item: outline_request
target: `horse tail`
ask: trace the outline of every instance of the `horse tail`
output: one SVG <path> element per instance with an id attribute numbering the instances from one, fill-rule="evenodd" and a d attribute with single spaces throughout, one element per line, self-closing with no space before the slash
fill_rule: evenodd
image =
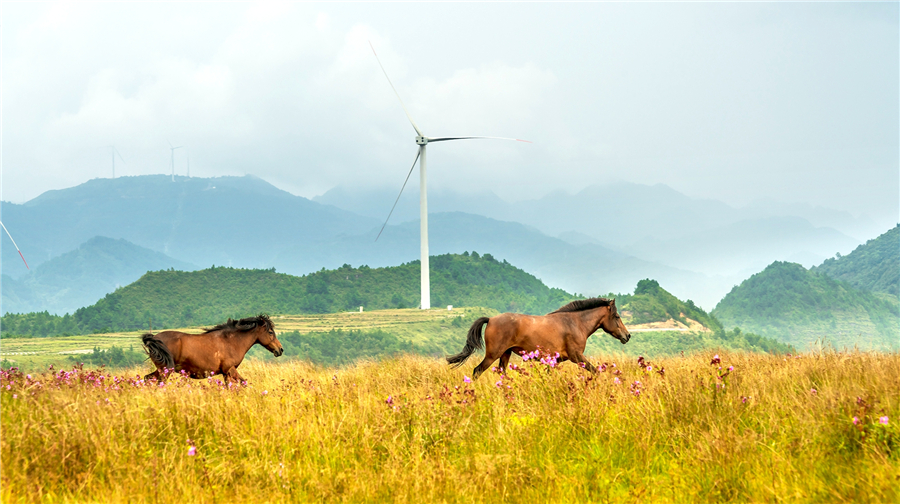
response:
<path id="1" fill-rule="evenodd" d="M 174 369 L 175 365 L 174 358 L 172 354 L 164 343 L 156 338 L 152 333 L 147 333 L 142 336 L 142 342 L 145 350 L 148 354 L 150 359 L 157 365 L 169 369 Z"/>
<path id="2" fill-rule="evenodd" d="M 481 317 L 474 321 L 468 332 L 466 343 L 462 351 L 458 354 L 446 358 L 447 362 L 455 368 L 461 365 L 474 353 L 476 349 L 483 349 L 484 347 L 481 333 L 483 326 L 487 325 L 490 319 L 487 317 Z"/>

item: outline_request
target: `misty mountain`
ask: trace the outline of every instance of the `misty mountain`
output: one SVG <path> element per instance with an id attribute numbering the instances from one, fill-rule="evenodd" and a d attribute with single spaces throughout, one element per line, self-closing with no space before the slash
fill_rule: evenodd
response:
<path id="1" fill-rule="evenodd" d="M 639 280 L 650 277 L 665 283 L 679 296 L 688 297 L 705 306 L 713 306 L 733 284 L 733 280 L 706 276 L 639 259 L 595 244 L 576 245 L 544 234 L 534 228 L 513 222 L 505 222 L 476 215 L 453 212 L 429 214 L 430 254 L 434 255 L 472 251 L 491 254 L 499 260 L 506 260 L 541 279 L 547 285 L 586 295 L 604 295 L 609 293 L 630 292 Z M 398 264 L 419 258 L 419 221 L 410 221 L 394 226 L 388 225 L 376 243 L 377 228 L 358 236 L 342 236 L 319 242 L 304 243 L 279 255 L 272 263 L 278 270 L 295 274 L 318 267 L 333 268 L 345 263 L 378 267 Z"/>
<path id="2" fill-rule="evenodd" d="M 344 264 L 379 266 L 392 266 L 419 258 L 419 220 L 390 224 L 376 243 L 380 221 L 295 196 L 254 177 L 225 177 L 210 179 L 176 177 L 176 183 L 164 175 L 95 180 L 69 189 L 48 192 L 20 206 L 3 202 L 4 222 L 17 233 L 17 239 L 33 266 L 70 250 L 97 234 L 122 239 L 195 265 L 220 265 L 251 268 L 276 267 L 279 271 L 299 275 Z M 457 212 L 430 215 L 430 242 L 432 255 L 478 251 L 511 261 L 555 287 L 590 294 L 629 291 L 641 278 L 658 278 L 679 295 L 711 307 L 734 283 L 733 279 L 710 278 L 632 257 L 595 243 L 572 244 L 522 224 Z M 12 246 L 3 248 L 4 273 L 24 269 Z M 589 223 L 596 219 L 585 217 L 579 219 Z"/>
<path id="3" fill-rule="evenodd" d="M 95 179 L 72 188 L 49 191 L 21 205 L 2 201 L 3 220 L 15 237 L 32 267 L 73 249 L 94 236 L 120 238 L 179 260 L 202 266 L 215 264 L 265 268 L 280 250 L 302 240 L 313 240 L 344 234 L 362 233 L 377 225 L 377 221 L 287 193 L 256 177 L 189 178 L 176 176 L 175 182 L 163 174 L 112 179 Z M 3 273 L 20 275 L 26 272 L 14 248 L 4 242 L 2 253 Z"/>
<path id="4" fill-rule="evenodd" d="M 2 313 L 23 313 L 37 311 L 47 311 L 54 314 L 74 313 L 77 309 L 94 303 L 105 295 L 133 282 L 149 271 L 173 268 L 180 270 L 195 270 L 195 266 L 185 262 L 176 260 L 163 254 L 133 244 L 123 239 L 118 240 L 97 236 L 82 244 L 77 248 L 43 263 L 26 275 L 15 280 L 4 273 L 2 284 Z"/>
<path id="5" fill-rule="evenodd" d="M 441 190 L 429 192 L 429 212 L 456 211 L 480 214 L 497 220 L 518 222 L 576 245 L 594 244 L 648 261 L 728 279 L 737 282 L 775 260 L 789 260 L 812 266 L 840 251 L 851 251 L 860 241 L 830 227 L 829 222 L 846 229 L 869 230 L 866 219 L 856 219 L 845 212 L 805 205 L 787 205 L 761 201 L 740 210 L 720 201 L 691 198 L 663 184 L 649 185 L 617 182 L 601 186 L 591 186 L 574 194 L 555 192 L 536 200 L 507 203 L 489 191 L 462 194 Z M 337 188 L 313 199 L 366 216 L 384 219 L 396 195 L 387 190 L 356 190 Z M 415 190 L 402 196 L 392 218 L 393 222 L 418 219 L 418 195 Z"/>
<path id="6" fill-rule="evenodd" d="M 628 250 L 638 257 L 696 271 L 736 276 L 742 278 L 759 271 L 775 260 L 788 260 L 809 267 L 819 263 L 837 251 L 851 249 L 858 243 L 853 239 L 831 228 L 817 228 L 804 219 L 796 217 L 768 217 L 740 221 L 716 228 L 667 240 L 648 238 L 631 244 Z"/>

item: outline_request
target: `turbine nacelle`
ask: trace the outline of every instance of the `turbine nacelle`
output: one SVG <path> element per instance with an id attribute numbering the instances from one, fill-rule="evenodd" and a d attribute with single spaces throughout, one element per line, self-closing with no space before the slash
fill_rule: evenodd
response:
<path id="1" fill-rule="evenodd" d="M 419 135 L 420 136 L 416 136 L 415 141 L 417 145 L 425 145 L 428 143 L 429 139 L 425 136 Z"/>

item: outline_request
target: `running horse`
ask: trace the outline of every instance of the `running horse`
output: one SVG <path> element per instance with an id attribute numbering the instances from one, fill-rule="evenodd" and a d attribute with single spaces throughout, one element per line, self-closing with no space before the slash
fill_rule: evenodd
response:
<path id="1" fill-rule="evenodd" d="M 484 360 L 473 370 L 473 379 L 490 368 L 493 362 L 499 358 L 501 370 L 505 372 L 507 364 L 513 352 L 518 354 L 529 353 L 536 350 L 552 354 L 559 353 L 558 362 L 569 360 L 575 363 L 583 363 L 585 368 L 593 373 L 597 370 L 583 355 L 588 337 L 600 328 L 624 344 L 630 340 L 630 333 L 623 323 L 617 311 L 614 299 L 592 298 L 572 302 L 544 316 L 504 313 L 490 318 L 484 317 L 478 318 L 469 329 L 465 346 L 460 353 L 446 358 L 448 363 L 456 367 L 461 365 L 478 349 L 485 348 Z M 483 342 L 481 332 L 485 326 Z"/>
<path id="2" fill-rule="evenodd" d="M 191 334 L 175 331 L 164 331 L 157 334 L 147 333 L 142 336 L 143 345 L 157 370 L 145 376 L 146 379 L 164 380 L 168 371 L 183 371 L 193 378 L 204 378 L 214 373 L 223 375 L 225 379 L 240 382 L 245 381 L 237 371 L 247 351 L 254 345 L 258 343 L 270 351 L 277 357 L 283 354 L 283 348 L 276 336 L 273 323 L 267 315 L 262 314 L 258 316 L 236 320 L 229 319 L 224 323 L 208 329 L 200 334 Z"/>

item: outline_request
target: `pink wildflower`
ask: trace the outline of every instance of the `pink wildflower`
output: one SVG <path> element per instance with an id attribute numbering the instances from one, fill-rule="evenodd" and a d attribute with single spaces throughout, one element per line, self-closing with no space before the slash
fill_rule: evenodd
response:
<path id="1" fill-rule="evenodd" d="M 464 375 L 464 379 L 463 382 L 469 384 L 467 383 L 471 383 L 472 380 L 467 376 Z"/>
<path id="2" fill-rule="evenodd" d="M 859 423 L 859 418 L 856 416 L 855 415 L 852 419 L 852 421 L 854 425 L 858 425 Z"/>
<path id="3" fill-rule="evenodd" d="M 195 456 L 196 454 L 196 447 L 192 445 L 191 445 L 188 450 L 188 456 Z"/>
<path id="4" fill-rule="evenodd" d="M 883 416 L 879 418 L 879 422 L 884 425 L 888 425 L 888 416 Z"/>

